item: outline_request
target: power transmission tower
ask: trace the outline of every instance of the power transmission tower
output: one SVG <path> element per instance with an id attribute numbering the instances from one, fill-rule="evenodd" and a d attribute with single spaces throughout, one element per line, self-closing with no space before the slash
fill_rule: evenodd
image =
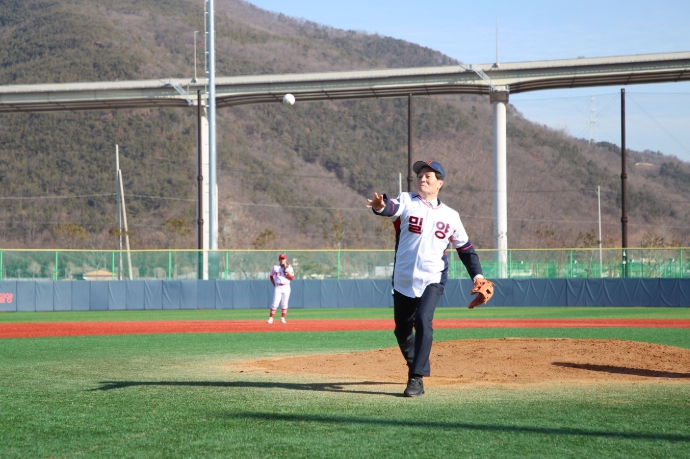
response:
<path id="1" fill-rule="evenodd" d="M 598 125 L 596 109 L 596 100 L 594 95 L 592 93 L 590 104 L 590 115 L 589 138 L 589 143 L 590 145 L 598 143 Z"/>

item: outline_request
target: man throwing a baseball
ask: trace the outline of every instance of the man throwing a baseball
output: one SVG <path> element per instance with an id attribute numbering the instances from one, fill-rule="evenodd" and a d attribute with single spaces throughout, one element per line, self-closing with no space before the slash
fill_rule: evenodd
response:
<path id="1" fill-rule="evenodd" d="M 459 213 L 440 202 L 438 195 L 444 183 L 445 175 L 443 167 L 436 161 L 418 161 L 412 167 L 417 176 L 417 193 L 400 193 L 397 199 L 392 199 L 385 195 L 374 194 L 374 199 L 368 199 L 368 205 L 377 215 L 392 218 L 396 233 L 396 249 L 393 280 L 395 335 L 401 351 L 408 365 L 408 384 L 403 394 L 409 398 L 424 395 L 423 377 L 430 375 L 429 357 L 433 339 L 432 321 L 436 307 L 443 293 L 448 274 L 448 261 L 445 251 L 449 243 L 456 249 L 460 258 L 474 282 L 473 293 L 478 293 L 478 288 L 490 282 L 484 279 L 480 262 L 460 219 Z M 473 301 L 470 308 L 489 300 L 492 290 L 486 299 L 480 291 L 481 302 Z"/>
<path id="2" fill-rule="evenodd" d="M 274 287 L 274 292 L 273 301 L 270 307 L 270 316 L 267 323 L 272 325 L 275 313 L 280 303 L 282 307 L 282 312 L 280 322 L 286 324 L 286 316 L 288 308 L 288 302 L 291 290 L 290 283 L 295 277 L 293 267 L 288 263 L 286 254 L 279 254 L 279 264 L 273 266 L 270 273 L 270 280 Z"/>

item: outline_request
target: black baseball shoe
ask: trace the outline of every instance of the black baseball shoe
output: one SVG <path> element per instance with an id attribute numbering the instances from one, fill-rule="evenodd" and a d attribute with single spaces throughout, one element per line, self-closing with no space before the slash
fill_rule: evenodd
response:
<path id="1" fill-rule="evenodd" d="M 415 397 L 420 396 L 425 394 L 423 383 L 423 378 L 420 376 L 411 376 L 408 381 L 407 386 L 403 394 L 406 397 Z"/>

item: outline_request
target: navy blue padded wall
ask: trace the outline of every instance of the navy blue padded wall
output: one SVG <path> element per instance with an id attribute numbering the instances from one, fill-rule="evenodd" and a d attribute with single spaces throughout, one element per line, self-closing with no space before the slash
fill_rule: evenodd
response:
<path id="1" fill-rule="evenodd" d="M 273 289 L 269 282 L 261 280 L 225 281 L 210 280 L 206 281 L 185 280 L 163 281 L 32 281 L 0 281 L 0 312 L 29 311 L 49 311 L 191 309 L 267 309 L 272 301 Z M 496 279 L 496 293 L 487 306 L 647 306 L 690 307 L 690 279 L 645 279 Z M 289 306 L 295 308 L 392 307 L 391 282 L 386 279 L 371 280 L 298 280 L 293 283 Z M 472 287 L 471 280 L 448 280 L 439 307 L 465 307 L 472 299 L 469 293 Z"/>
<path id="2" fill-rule="evenodd" d="M 233 296 L 234 282 L 215 282 L 215 299 L 216 309 L 233 309 Z"/>
<path id="3" fill-rule="evenodd" d="M 0 312 L 17 312 L 17 281 L 0 281 Z"/>
<path id="4" fill-rule="evenodd" d="M 72 311 L 85 311 L 89 310 L 90 305 L 91 289 L 90 282 L 69 282 L 72 287 Z"/>
<path id="5" fill-rule="evenodd" d="M 149 310 L 159 310 L 163 308 L 163 281 L 155 281 L 149 280 L 144 282 L 144 309 Z"/>
<path id="6" fill-rule="evenodd" d="M 90 290 L 89 309 L 92 310 L 107 310 L 109 305 L 109 281 L 89 281 Z"/>
<path id="7" fill-rule="evenodd" d="M 35 285 L 36 281 L 18 281 L 17 284 L 16 300 L 17 304 L 17 312 L 21 312 L 36 311 L 36 290 Z"/>
<path id="8" fill-rule="evenodd" d="M 125 281 L 126 287 L 126 298 L 125 302 L 127 310 L 141 310 L 145 309 L 146 299 L 146 295 L 145 290 L 146 286 L 146 282 L 134 281 Z"/>
<path id="9" fill-rule="evenodd" d="M 198 302 L 198 287 L 203 283 L 207 283 L 210 281 L 183 280 L 179 281 L 180 285 L 180 309 L 196 309 L 199 307 Z"/>
<path id="10" fill-rule="evenodd" d="M 72 293 L 73 289 L 72 282 L 53 282 L 53 307 L 54 311 L 68 311 L 72 310 L 73 297 Z"/>
<path id="11" fill-rule="evenodd" d="M 120 281 L 118 282 L 107 282 L 108 286 L 108 310 L 127 310 L 127 281 Z"/>
<path id="12" fill-rule="evenodd" d="M 38 281 L 34 283 L 35 287 L 35 310 L 42 312 L 53 311 L 54 291 L 54 282 L 50 281 Z"/>
<path id="13" fill-rule="evenodd" d="M 175 310 L 180 309 L 180 300 L 182 293 L 182 287 L 180 281 L 173 280 L 171 281 L 163 281 L 162 298 L 162 309 L 171 309 Z"/>

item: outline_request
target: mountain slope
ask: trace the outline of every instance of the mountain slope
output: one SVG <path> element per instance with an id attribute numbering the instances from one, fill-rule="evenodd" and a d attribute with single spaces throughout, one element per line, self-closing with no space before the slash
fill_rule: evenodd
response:
<path id="1" fill-rule="evenodd" d="M 407 156 L 407 99 L 378 99 L 367 100 L 245 106 L 219 110 L 218 135 L 221 247 L 238 248 L 392 248 L 390 224 L 364 210 L 365 198 L 375 191 L 397 194 L 399 171 L 405 176 Z M 0 244 L 5 247 L 56 247 L 72 243 L 95 248 L 114 247 L 115 239 L 108 234 L 115 225 L 114 178 L 114 146 L 119 145 L 135 248 L 195 247 L 195 235 L 181 236 L 162 224 L 170 218 L 182 218 L 191 230 L 194 224 L 196 188 L 195 111 L 179 109 L 0 115 L 0 189 L 4 198 L 0 203 Z M 194 31 L 203 31 L 203 7 L 194 0 L 106 0 L 95 2 L 3 1 L 0 12 L 4 40 L 0 44 L 0 84 L 97 81 L 193 76 Z M 596 186 L 601 186 L 604 239 L 609 247 L 620 243 L 620 151 L 613 144 L 592 145 L 527 121 L 511 107 L 508 114 L 509 245 L 515 247 L 582 246 L 596 229 Z M 448 65 L 456 62 L 435 51 L 392 38 L 334 29 L 267 12 L 240 0 L 222 2 L 217 8 L 217 72 L 218 76 Z M 414 158 L 441 160 L 449 174 L 440 198 L 459 211 L 476 246 L 493 247 L 492 113 L 486 97 L 415 97 L 413 102 Z M 629 152 L 630 245 L 638 245 L 651 234 L 659 240 L 687 242 L 690 235 L 690 167 L 662 154 Z M 88 241 L 66 241 L 55 228 L 62 221 L 85 227 L 89 234 Z M 203 42 L 198 40 L 197 72 L 203 73 Z"/>

